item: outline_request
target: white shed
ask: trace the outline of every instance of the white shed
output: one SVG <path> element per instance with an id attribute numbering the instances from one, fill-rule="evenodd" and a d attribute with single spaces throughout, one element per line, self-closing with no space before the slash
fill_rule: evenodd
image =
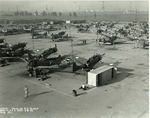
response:
<path id="1" fill-rule="evenodd" d="M 88 74 L 87 79 L 87 83 L 90 85 L 96 86 L 100 86 L 106 84 L 111 80 L 115 78 L 116 78 L 116 71 L 113 66 L 103 65 L 105 66 L 102 66 L 94 70 L 89 71 Z"/>

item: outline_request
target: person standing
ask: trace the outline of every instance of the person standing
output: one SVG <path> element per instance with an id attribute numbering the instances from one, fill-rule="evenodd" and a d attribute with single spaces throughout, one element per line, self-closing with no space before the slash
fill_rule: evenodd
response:
<path id="1" fill-rule="evenodd" d="M 29 90 L 27 85 L 25 85 L 24 88 L 24 97 L 27 98 L 28 98 L 29 94 Z"/>

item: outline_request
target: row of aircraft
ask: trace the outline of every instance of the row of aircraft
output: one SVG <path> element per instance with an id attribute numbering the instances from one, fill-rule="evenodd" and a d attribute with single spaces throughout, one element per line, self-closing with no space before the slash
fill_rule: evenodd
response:
<path id="1" fill-rule="evenodd" d="M 32 52 L 32 51 L 25 48 L 27 43 L 23 42 L 24 43 L 19 43 L 12 45 L 9 44 L 5 42 L 5 39 L 0 39 L 0 62 L 1 66 L 5 66 L 8 65 L 8 60 L 11 59 L 18 58 L 26 62 L 27 64 L 27 70 L 29 74 L 29 76 L 35 76 L 37 77 L 42 74 L 42 73 L 44 69 L 49 69 L 50 71 L 53 67 L 54 66 L 58 66 L 56 67 L 61 68 L 63 64 L 62 62 L 65 60 L 67 62 L 66 65 L 70 64 L 74 65 L 72 67 L 72 72 L 75 72 L 82 69 L 83 70 L 84 70 L 87 72 L 91 70 L 99 61 L 101 61 L 104 54 L 97 54 L 89 58 L 88 60 L 84 59 L 84 60 L 78 57 L 73 57 L 72 59 L 70 55 L 66 56 L 65 55 L 63 56 L 59 55 L 56 57 L 51 57 L 52 54 L 57 52 L 58 51 L 57 46 L 56 44 L 55 47 L 44 50 L 42 53 L 38 54 L 34 53 L 36 52 Z M 23 56 L 26 54 L 28 56 Z"/>

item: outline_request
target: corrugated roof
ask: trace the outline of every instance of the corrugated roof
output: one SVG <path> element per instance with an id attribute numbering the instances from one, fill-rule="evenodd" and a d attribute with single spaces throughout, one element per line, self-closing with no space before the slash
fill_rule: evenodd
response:
<path id="1" fill-rule="evenodd" d="M 89 73 L 91 73 L 98 74 L 110 69 L 114 67 L 113 66 L 105 65 L 103 66 L 102 66 L 96 69 L 90 71 Z"/>

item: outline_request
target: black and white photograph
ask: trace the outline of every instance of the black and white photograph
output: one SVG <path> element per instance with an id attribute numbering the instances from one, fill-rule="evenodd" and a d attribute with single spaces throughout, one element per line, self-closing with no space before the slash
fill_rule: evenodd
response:
<path id="1" fill-rule="evenodd" d="M 149 118 L 149 0 L 0 0 L 0 118 Z"/>

